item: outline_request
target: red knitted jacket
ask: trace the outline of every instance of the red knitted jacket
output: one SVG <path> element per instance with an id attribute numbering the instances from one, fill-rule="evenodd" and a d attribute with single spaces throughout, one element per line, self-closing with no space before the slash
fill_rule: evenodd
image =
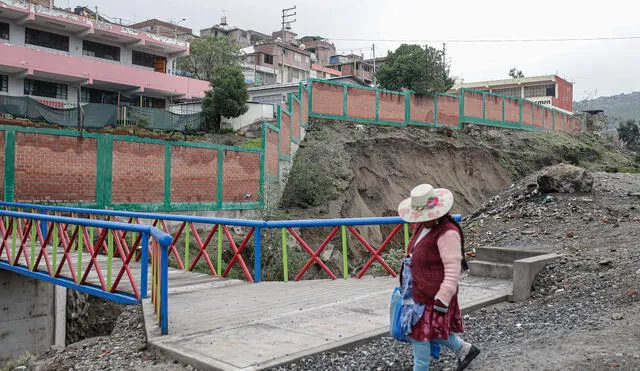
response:
<path id="1" fill-rule="evenodd" d="M 444 217 L 439 224 L 432 228 L 430 232 L 415 245 L 415 241 L 419 235 L 423 226 L 418 227 L 415 231 L 410 242 L 409 251 L 413 253 L 411 264 L 413 295 L 415 302 L 426 304 L 433 304 L 435 295 L 437 294 L 444 279 L 444 266 L 442 262 L 437 244 L 439 237 L 444 233 L 450 230 L 455 230 L 461 233 L 460 229 L 453 223 Z"/>

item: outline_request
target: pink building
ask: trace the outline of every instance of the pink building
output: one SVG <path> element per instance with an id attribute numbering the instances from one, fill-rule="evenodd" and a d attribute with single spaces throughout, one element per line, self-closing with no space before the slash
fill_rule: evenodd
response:
<path id="1" fill-rule="evenodd" d="M 178 101 L 204 97 L 205 91 L 210 89 L 208 82 L 172 75 L 175 59 L 188 54 L 190 46 L 187 42 L 85 17 L 44 6 L 16 0 L 0 0 L 0 94 L 16 96 L 29 95 L 59 107 L 74 106 L 78 100 L 85 102 L 114 104 L 125 101 L 138 105 L 160 108 L 165 107 L 168 101 Z"/>

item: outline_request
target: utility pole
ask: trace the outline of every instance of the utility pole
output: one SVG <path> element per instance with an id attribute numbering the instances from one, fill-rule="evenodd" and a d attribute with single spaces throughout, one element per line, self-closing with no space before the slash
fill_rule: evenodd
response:
<path id="1" fill-rule="evenodd" d="M 375 44 L 372 44 L 372 48 L 373 64 L 373 82 L 374 88 L 376 85 L 376 63 L 375 48 Z"/>
<path id="2" fill-rule="evenodd" d="M 284 62 L 285 52 L 285 24 L 289 30 L 290 28 L 290 23 L 296 22 L 296 19 L 290 20 L 289 18 L 294 16 L 298 13 L 295 12 L 291 13 L 291 11 L 296 10 L 296 5 L 290 8 L 282 9 L 282 40 L 282 44 L 281 75 L 281 83 L 284 83 L 284 74 L 285 66 Z"/>

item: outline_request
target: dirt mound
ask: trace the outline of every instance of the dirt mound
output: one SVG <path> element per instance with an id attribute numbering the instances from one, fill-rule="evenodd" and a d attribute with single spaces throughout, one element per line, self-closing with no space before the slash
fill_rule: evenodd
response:
<path id="1" fill-rule="evenodd" d="M 406 197 L 412 187 L 421 182 L 451 188 L 455 196 L 454 212 L 468 214 L 480 207 L 483 203 L 518 180 L 544 167 L 564 162 L 598 171 L 615 171 L 621 169 L 640 172 L 640 166 L 630 155 L 622 153 L 593 135 L 586 134 L 581 137 L 557 133 L 515 131 L 477 126 L 471 126 L 462 131 L 418 127 L 364 126 L 341 121 L 313 119 L 288 177 L 285 195 L 326 193 L 317 207 L 287 207 L 287 217 L 356 217 L 394 215 L 399 201 Z M 331 184 L 320 190 L 298 175 L 309 172 L 323 175 Z"/>

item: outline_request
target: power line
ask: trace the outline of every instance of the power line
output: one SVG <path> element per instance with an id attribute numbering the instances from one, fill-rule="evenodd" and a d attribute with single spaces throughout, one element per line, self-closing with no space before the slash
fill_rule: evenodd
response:
<path id="1" fill-rule="evenodd" d="M 366 42 L 392 42 L 415 43 L 513 43 L 522 42 L 526 43 L 539 42 L 564 42 L 587 41 L 598 41 L 621 40 L 631 40 L 640 39 L 640 36 L 623 36 L 617 37 L 596 37 L 574 38 L 544 38 L 522 39 L 368 39 L 346 38 L 326 38 L 332 41 L 343 41 Z"/>

